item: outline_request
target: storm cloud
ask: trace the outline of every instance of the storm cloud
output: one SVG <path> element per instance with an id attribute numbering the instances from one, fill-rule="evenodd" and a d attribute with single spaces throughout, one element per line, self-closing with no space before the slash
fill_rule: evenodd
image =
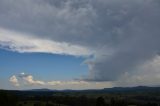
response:
<path id="1" fill-rule="evenodd" d="M 87 54 L 94 56 L 89 56 L 84 63 L 88 64 L 89 70 L 89 74 L 81 78 L 81 80 L 92 81 L 114 81 L 118 80 L 123 77 L 125 73 L 129 73 L 143 71 L 139 68 L 144 65 L 147 61 L 151 61 L 157 57 L 160 50 L 160 8 L 160 4 L 159 0 L 35 0 L 0 0 L 0 28 L 20 33 L 26 33 L 21 35 L 23 37 L 28 36 L 60 43 L 67 43 L 67 45 L 76 46 L 83 48 L 78 52 L 82 52 L 87 49 L 87 52 L 83 53 L 79 53 L 77 54 L 83 56 Z M 3 46 L 5 40 L 5 47 L 10 45 L 12 41 L 8 41 L 4 39 L 0 42 L 1 47 Z M 77 52 L 65 52 L 65 54 L 76 55 Z M 5 35 L 9 38 L 13 35 Z M 45 52 L 45 48 L 43 51 L 36 51 L 39 52 Z M 54 54 L 55 49 L 51 49 Z M 63 54 L 62 50 L 59 54 Z M 30 49 L 34 52 L 35 49 Z M 76 50 L 74 49 L 66 49 L 69 50 Z M 29 49 L 26 46 L 25 49 Z"/>

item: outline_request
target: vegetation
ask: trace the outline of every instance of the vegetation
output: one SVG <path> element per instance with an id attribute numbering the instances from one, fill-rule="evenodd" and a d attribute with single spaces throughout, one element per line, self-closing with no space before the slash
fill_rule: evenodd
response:
<path id="1" fill-rule="evenodd" d="M 10 91 L 0 90 L 0 106 L 160 106 L 160 91 L 158 90 L 149 90 L 145 91 L 145 90 L 140 91 L 140 90 L 133 91 L 127 90 L 129 91 L 123 91 L 117 90 L 104 92 L 95 90 L 77 91 Z"/>

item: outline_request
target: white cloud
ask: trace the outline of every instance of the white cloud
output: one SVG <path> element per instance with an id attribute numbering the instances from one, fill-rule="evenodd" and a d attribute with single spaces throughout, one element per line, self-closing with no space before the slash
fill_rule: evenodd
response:
<path id="1" fill-rule="evenodd" d="M 46 83 L 49 85 L 84 85 L 89 83 L 85 81 L 84 81 L 51 81 Z"/>
<path id="2" fill-rule="evenodd" d="M 32 85 L 44 85 L 45 83 L 45 82 L 37 80 L 35 80 L 34 81 L 33 76 L 29 75 L 24 77 L 23 76 L 23 80 L 27 82 L 27 84 Z"/>
<path id="3" fill-rule="evenodd" d="M 48 81 L 35 80 L 32 75 L 25 74 L 24 71 L 22 74 L 21 72 L 18 76 L 20 79 L 21 83 L 26 85 L 30 85 L 33 86 L 31 85 L 39 86 L 37 85 L 51 86 L 55 86 L 60 85 L 58 86 L 69 85 L 81 85 L 88 84 L 88 82 L 84 81 L 73 80 L 65 81 L 50 81 L 46 82 Z M 17 78 L 16 81 L 18 82 Z M 13 77 L 16 78 L 16 76 Z"/>
<path id="4" fill-rule="evenodd" d="M 26 34 L 19 33 L 12 31 L 7 30 L 0 28 L 0 47 L 6 49 L 19 52 L 21 53 L 26 52 L 32 53 L 33 52 L 51 53 L 56 54 L 62 54 L 78 56 L 86 56 L 91 55 L 91 51 L 88 50 L 88 49 L 81 46 L 71 45 L 67 43 L 63 42 L 56 42 L 52 40 L 48 40 L 34 37 L 29 36 Z"/>
<path id="5" fill-rule="evenodd" d="M 17 74 L 18 80 L 14 74 L 10 79 L 11 80 L 12 78 L 12 83 L 14 84 L 18 84 L 19 87 L 20 85 L 23 89 L 24 85 L 26 87 L 32 88 L 33 87 L 41 87 L 45 88 L 47 87 L 53 89 L 93 89 L 93 88 L 97 89 L 106 88 L 106 87 L 108 88 L 113 87 L 114 84 L 111 82 L 90 82 L 78 80 L 59 80 L 47 81 L 37 80 L 36 78 L 36 81 L 32 75 L 25 74 L 24 71 L 22 74 L 21 72 L 18 76 Z"/>
<path id="6" fill-rule="evenodd" d="M 15 75 L 14 75 L 10 77 L 9 81 L 15 86 L 19 86 L 19 83 Z"/>
<path id="7" fill-rule="evenodd" d="M 31 75 L 26 74 L 23 72 L 19 74 L 18 77 L 19 77 L 22 84 L 34 86 L 32 85 L 45 85 L 45 82 L 43 81 L 38 80 L 34 80 L 33 76 Z"/>

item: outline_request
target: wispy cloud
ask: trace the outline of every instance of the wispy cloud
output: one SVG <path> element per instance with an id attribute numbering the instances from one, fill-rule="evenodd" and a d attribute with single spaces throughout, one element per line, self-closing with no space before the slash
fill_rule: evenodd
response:
<path id="1" fill-rule="evenodd" d="M 49 85 L 81 85 L 88 84 L 88 82 L 84 81 L 51 81 L 46 83 Z"/>

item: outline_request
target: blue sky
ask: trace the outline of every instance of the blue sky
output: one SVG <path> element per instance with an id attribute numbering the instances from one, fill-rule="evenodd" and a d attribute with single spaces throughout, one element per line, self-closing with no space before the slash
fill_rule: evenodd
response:
<path id="1" fill-rule="evenodd" d="M 9 81 L 9 79 L 12 75 L 22 73 L 22 72 L 33 75 L 36 79 L 43 80 L 43 81 L 60 80 L 70 80 L 81 77 L 82 76 L 87 74 L 88 73 L 87 69 L 87 65 L 83 64 L 84 58 L 82 57 L 77 57 L 66 55 L 60 55 L 44 53 L 19 53 L 2 49 L 0 49 L 0 68 L 1 72 L 0 76 L 1 80 L 6 81 L 10 86 Z"/>
<path id="2" fill-rule="evenodd" d="M 160 47 L 160 4 L 160 0 L 0 0 L 0 77 L 0 89 L 28 89 L 39 88 L 62 89 L 100 89 L 108 87 L 123 86 L 137 86 L 141 85 L 154 86 L 160 85 L 160 55 L 159 57 Z"/>
<path id="3" fill-rule="evenodd" d="M 1 49 L 0 51 L 1 55 L 0 56 L 1 60 L 0 64 L 1 66 L 1 70 L 8 70 L 6 71 L 8 72 L 4 71 L 4 76 L 6 73 L 6 75 L 10 74 L 11 75 L 15 73 L 19 73 L 24 72 L 29 74 L 30 73 L 34 75 L 38 74 L 39 76 L 39 77 L 43 78 L 43 76 L 48 76 L 46 77 L 47 79 L 45 80 L 58 80 L 63 79 L 61 80 L 72 79 L 78 77 L 87 73 L 87 66 L 84 64 L 82 64 L 84 60 L 82 57 L 76 57 L 64 55 L 49 54 L 37 53 L 19 53 L 15 52 L 7 51 Z"/>

